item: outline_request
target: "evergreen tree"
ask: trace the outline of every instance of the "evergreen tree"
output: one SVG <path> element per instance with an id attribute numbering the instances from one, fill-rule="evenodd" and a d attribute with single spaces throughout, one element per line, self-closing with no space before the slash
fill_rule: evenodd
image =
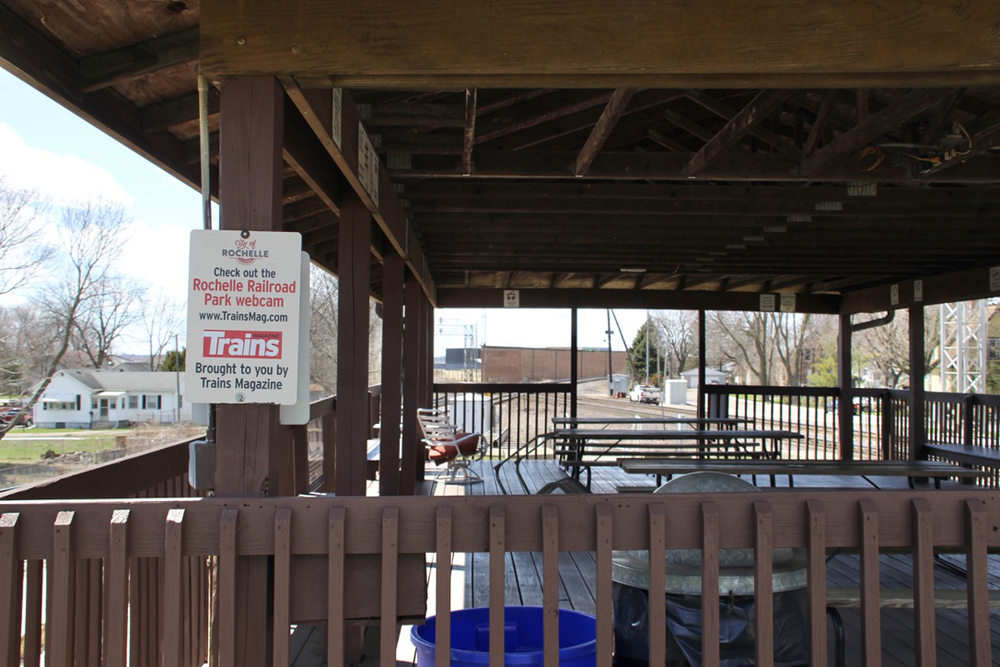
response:
<path id="1" fill-rule="evenodd" d="M 186 366 L 186 348 L 179 352 L 175 351 L 171 351 L 166 354 L 161 369 L 162 371 L 169 372 L 184 371 Z"/>
<path id="2" fill-rule="evenodd" d="M 641 326 L 634 339 L 629 354 L 637 381 L 644 381 L 646 376 L 646 340 L 649 321 Z M 660 353 L 657 346 L 656 333 L 654 328 L 649 344 L 649 376 L 651 381 L 658 375 L 661 362 Z"/>

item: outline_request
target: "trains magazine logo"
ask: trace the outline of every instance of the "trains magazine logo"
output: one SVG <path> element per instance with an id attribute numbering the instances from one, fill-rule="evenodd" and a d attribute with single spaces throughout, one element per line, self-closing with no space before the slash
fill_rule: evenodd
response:
<path id="1" fill-rule="evenodd" d="M 203 356 L 208 358 L 280 359 L 282 355 L 282 332 L 206 330 L 203 336 Z"/>

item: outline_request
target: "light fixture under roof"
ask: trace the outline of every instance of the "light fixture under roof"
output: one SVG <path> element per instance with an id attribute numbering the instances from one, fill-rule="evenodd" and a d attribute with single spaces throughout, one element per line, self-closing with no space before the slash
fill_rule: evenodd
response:
<path id="1" fill-rule="evenodd" d="M 645 273 L 647 269 L 643 268 L 620 268 L 620 272 L 625 273 Z"/>

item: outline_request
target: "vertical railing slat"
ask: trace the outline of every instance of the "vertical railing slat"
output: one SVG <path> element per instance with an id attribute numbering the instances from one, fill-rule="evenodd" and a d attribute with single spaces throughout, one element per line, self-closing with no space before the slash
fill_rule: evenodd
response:
<path id="1" fill-rule="evenodd" d="M 916 664 L 922 667 L 934 667 L 936 663 L 936 654 L 934 560 L 933 555 L 933 517 L 929 501 L 924 498 L 918 498 L 913 501 L 914 548 L 913 559 L 914 601 L 914 645 L 916 653 Z"/>
<path id="2" fill-rule="evenodd" d="M 381 568 L 381 624 L 380 647 L 380 664 L 384 667 L 396 667 L 396 635 L 398 575 L 398 541 L 399 507 L 388 507 L 383 510 L 382 525 Z"/>
<path id="3" fill-rule="evenodd" d="M 702 570 L 702 644 L 703 664 L 712 667 L 719 664 L 720 654 L 719 587 L 719 558 L 720 524 L 718 508 L 714 502 L 704 502 L 702 506 L 703 535 Z"/>
<path id="4" fill-rule="evenodd" d="M 24 578 L 23 565 L 18 553 L 19 513 L 3 513 L 0 517 L 0 655 L 7 665 L 17 665 L 20 661 L 22 587 Z"/>
<path id="5" fill-rule="evenodd" d="M 273 594 L 273 667 L 287 667 L 290 660 L 290 628 L 291 566 L 291 537 L 292 509 L 285 507 L 280 507 L 275 509 L 274 522 Z"/>
<path id="6" fill-rule="evenodd" d="M 448 667 L 451 663 L 450 657 L 451 637 L 451 570 L 452 548 L 452 506 L 444 505 L 437 508 L 436 517 L 436 623 L 435 634 L 436 646 L 435 663 L 436 667 Z"/>
<path id="7" fill-rule="evenodd" d="M 810 500 L 807 504 L 808 533 L 807 550 L 808 554 L 807 585 L 809 600 L 809 636 L 811 656 L 810 665 L 826 665 L 827 657 L 826 581 L 826 520 L 825 509 L 820 501 Z"/>
<path id="8" fill-rule="evenodd" d="M 666 585 L 665 556 L 666 546 L 665 509 L 663 503 L 651 503 L 648 507 L 650 540 L 649 553 L 649 665 L 664 665 L 666 658 L 666 612 L 665 605 Z"/>
<path id="9" fill-rule="evenodd" d="M 26 564 L 25 587 L 24 591 L 25 601 L 23 667 L 40 667 L 41 659 L 41 632 L 42 626 L 43 560 L 29 560 Z"/>
<path id="10" fill-rule="evenodd" d="M 987 532 L 989 528 L 989 519 L 987 510 L 982 502 L 969 500 L 966 504 L 967 576 L 970 655 L 970 666 L 983 667 L 992 664 L 987 558 Z"/>
<path id="11" fill-rule="evenodd" d="M 108 626 L 105 633 L 105 649 L 108 665 L 125 665 L 128 634 L 129 566 L 129 524 L 130 510 L 119 509 L 113 512 L 109 529 L 110 548 L 105 574 L 107 589 L 108 615 Z"/>
<path id="12" fill-rule="evenodd" d="M 164 665 L 179 665 L 182 652 L 182 560 L 183 524 L 185 509 L 170 509 L 166 517 L 165 536 L 164 615 L 162 648 Z"/>
<path id="13" fill-rule="evenodd" d="M 46 655 L 51 655 L 51 662 L 47 662 L 48 667 L 69 667 L 72 663 L 73 620 L 71 616 L 74 607 L 75 575 L 76 562 L 73 529 L 74 511 L 59 511 L 54 523 L 52 568 L 53 572 L 52 585 L 48 592 L 52 613 L 52 622 L 48 629 L 45 643 Z"/>
<path id="14" fill-rule="evenodd" d="M 543 582 L 543 654 L 545 667 L 558 667 L 559 661 L 559 570 L 558 509 L 553 505 L 545 505 L 542 509 Z"/>
<path id="15" fill-rule="evenodd" d="M 346 542 L 346 511 L 344 507 L 331 507 L 328 520 L 328 588 L 327 665 L 344 665 L 345 651 L 344 602 L 345 590 L 344 573 Z"/>
<path id="16" fill-rule="evenodd" d="M 490 509 L 489 577 L 489 667 L 502 667 L 505 661 L 504 653 L 505 623 L 505 534 L 506 526 L 504 505 L 493 505 Z"/>
<path id="17" fill-rule="evenodd" d="M 237 551 L 237 531 L 238 509 L 228 508 L 221 511 L 220 522 L 220 542 L 218 564 L 218 606 L 219 632 L 217 638 L 220 667 L 235 667 L 236 657 L 235 635 L 236 631 L 236 573 Z"/>
<path id="18" fill-rule="evenodd" d="M 859 502 L 862 540 L 861 562 L 862 651 L 866 665 L 879 665 L 881 658 L 881 649 L 879 571 L 879 521 L 878 506 L 874 501 L 866 499 Z"/>
<path id="19" fill-rule="evenodd" d="M 596 534 L 596 573 L 597 667 L 611 667 L 613 650 L 613 627 L 612 572 L 613 520 L 612 506 L 606 502 L 597 504 L 595 509 L 597 525 Z"/>
<path id="20" fill-rule="evenodd" d="M 772 667 L 774 656 L 773 587 L 773 554 L 773 518 L 769 502 L 759 502 L 754 504 L 755 524 L 755 568 L 754 577 L 756 636 L 756 666 L 761 667 Z"/>

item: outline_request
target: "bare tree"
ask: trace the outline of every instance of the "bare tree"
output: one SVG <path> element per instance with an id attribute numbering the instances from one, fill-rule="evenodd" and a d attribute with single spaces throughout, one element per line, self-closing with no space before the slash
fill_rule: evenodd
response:
<path id="1" fill-rule="evenodd" d="M 810 334 L 813 320 L 811 314 L 777 313 L 774 316 L 774 334 L 775 350 L 779 360 L 785 372 L 786 381 L 789 386 L 799 386 L 803 385 L 805 370 L 803 360 L 805 349 L 804 342 Z"/>
<path id="2" fill-rule="evenodd" d="M 875 371 L 878 382 L 889 388 L 896 388 L 903 384 L 904 380 L 910 381 L 909 338 L 909 312 L 902 309 L 896 311 L 892 321 L 884 325 L 865 330 L 857 335 L 856 348 L 864 360 L 864 364 L 872 367 Z M 938 354 L 939 322 L 940 308 L 924 308 L 924 325 L 925 337 L 924 362 L 926 373 L 936 368 L 940 360 Z"/>
<path id="3" fill-rule="evenodd" d="M 310 372 L 311 380 L 317 383 L 329 394 L 336 394 L 337 364 L 337 330 L 338 282 L 336 277 L 315 266 L 311 266 L 310 290 L 311 324 L 310 328 L 311 344 Z"/>
<path id="4" fill-rule="evenodd" d="M 654 316 L 662 337 L 668 362 L 667 374 L 670 378 L 686 370 L 690 358 L 697 353 L 698 341 L 697 329 L 698 323 L 698 316 L 696 311 L 661 311 Z"/>
<path id="5" fill-rule="evenodd" d="M 56 340 L 42 379 L 17 419 L 12 420 L 0 433 L 0 439 L 21 421 L 22 416 L 29 412 L 50 383 L 70 345 L 74 329 L 81 312 L 99 295 L 99 287 L 111 274 L 113 260 L 121 250 L 124 242 L 124 229 L 128 221 L 124 210 L 120 205 L 98 201 L 63 210 L 59 221 L 60 243 L 57 259 L 60 266 L 52 284 L 42 285 L 37 301 L 51 321 Z"/>
<path id="6" fill-rule="evenodd" d="M 137 309 L 135 305 L 143 302 L 147 289 L 144 285 L 138 284 L 133 279 L 118 275 L 108 275 L 95 285 L 93 296 L 83 303 L 73 326 L 72 345 L 86 355 L 92 367 L 101 370 L 112 354 L 114 344 L 119 340 L 125 330 L 140 319 L 141 309 Z"/>
<path id="7" fill-rule="evenodd" d="M 709 319 L 716 343 L 716 347 L 723 358 L 735 364 L 754 378 L 756 384 L 767 385 L 772 384 L 775 350 L 774 339 L 774 323 L 770 313 L 713 311 Z"/>
<path id="8" fill-rule="evenodd" d="M 0 176 L 0 295 L 7 294 L 24 285 L 34 276 L 36 271 L 46 265 L 52 255 L 52 247 L 44 242 L 40 221 L 46 207 L 36 191 L 15 188 L 9 184 L 4 176 Z"/>
<path id="9" fill-rule="evenodd" d="M 141 310 L 139 318 L 149 346 L 149 371 L 155 371 L 161 367 L 163 354 L 174 341 L 174 336 L 184 327 L 184 318 L 178 303 L 159 293 L 156 297 L 147 297 L 141 303 Z"/>

